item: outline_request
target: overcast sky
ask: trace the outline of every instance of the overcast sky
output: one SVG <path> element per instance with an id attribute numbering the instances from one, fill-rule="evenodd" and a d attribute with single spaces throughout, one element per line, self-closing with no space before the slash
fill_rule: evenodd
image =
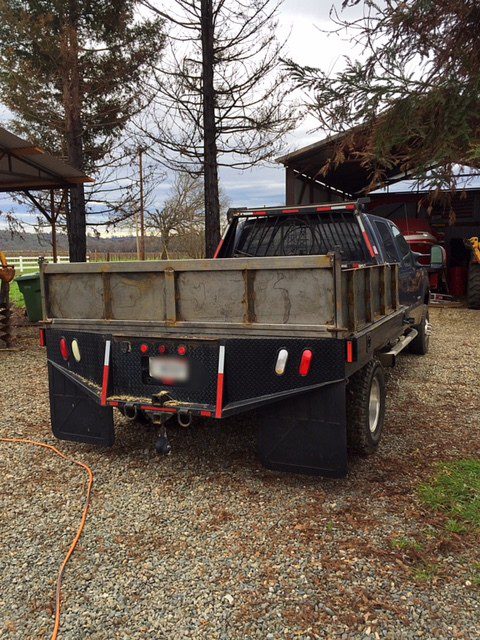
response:
<path id="1" fill-rule="evenodd" d="M 286 55 L 298 62 L 328 70 L 338 69 L 342 62 L 342 56 L 351 53 L 351 46 L 344 36 L 327 36 L 318 29 L 329 28 L 329 13 L 333 0 L 285 0 L 279 15 L 279 27 L 278 38 L 286 40 Z M 232 206 L 271 205 L 284 203 L 285 194 L 283 167 L 275 165 L 257 167 L 247 171 L 223 169 L 220 175 L 222 186 L 228 197 Z M 311 118 L 285 140 L 285 152 L 302 147 L 322 138 L 322 132 L 311 132 L 316 124 Z M 158 186 L 156 193 L 156 206 L 161 206 L 169 187 L 168 180 Z M 3 125 L 8 127 L 8 113 L 0 106 L 0 120 Z M 0 210 L 10 206 L 4 196 L 0 201 Z M 349 16 L 353 15 L 352 11 L 358 13 L 362 9 L 356 8 L 349 11 Z M 341 4 L 341 0 L 336 0 L 337 7 Z"/>
<path id="2" fill-rule="evenodd" d="M 346 35 L 326 35 L 320 31 L 332 26 L 329 16 L 332 0 L 285 0 L 280 15 L 279 39 L 286 38 L 287 56 L 299 63 L 332 71 L 341 67 L 343 58 L 351 52 L 351 45 L 346 39 Z M 239 175 L 225 169 L 221 177 L 224 188 L 229 196 L 233 206 L 270 205 L 283 204 L 285 197 L 284 170 L 283 166 L 256 167 Z M 324 137 L 322 131 L 314 131 L 317 124 L 313 118 L 310 118 L 285 140 L 285 152 L 303 147 Z M 358 14 L 360 9 L 349 10 L 349 16 Z M 336 0 L 336 6 L 341 6 L 341 0 Z"/>

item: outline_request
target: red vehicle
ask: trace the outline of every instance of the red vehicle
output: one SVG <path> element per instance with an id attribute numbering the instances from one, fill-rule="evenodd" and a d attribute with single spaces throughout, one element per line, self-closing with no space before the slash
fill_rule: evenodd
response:
<path id="1" fill-rule="evenodd" d="M 417 254 L 417 258 L 419 263 L 426 267 L 429 274 L 430 290 L 434 292 L 448 293 L 448 287 L 445 276 L 444 269 L 446 261 L 446 253 L 444 248 L 438 245 L 441 241 L 439 237 L 431 227 L 428 220 L 422 219 L 398 219 L 394 221 L 410 246 L 412 251 Z M 441 258 L 436 265 L 434 259 L 432 262 L 432 248 L 434 245 L 441 254 Z"/>

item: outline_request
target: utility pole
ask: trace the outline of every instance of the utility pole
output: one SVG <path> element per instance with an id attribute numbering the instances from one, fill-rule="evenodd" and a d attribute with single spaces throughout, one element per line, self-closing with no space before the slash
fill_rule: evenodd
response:
<path id="1" fill-rule="evenodd" d="M 50 189 L 50 213 L 51 217 L 50 221 L 51 227 L 51 239 L 53 262 L 56 264 L 58 260 L 57 255 L 57 235 L 56 228 L 57 216 L 60 209 L 56 210 L 55 203 L 55 198 L 54 189 Z"/>
<path id="2" fill-rule="evenodd" d="M 140 213 L 140 248 L 139 252 L 140 256 L 140 260 L 145 260 L 145 232 L 144 209 L 143 170 L 143 149 L 140 147 L 138 151 L 139 155 L 139 171 L 140 193 L 140 205 L 139 209 Z"/>
<path id="3" fill-rule="evenodd" d="M 136 239 L 136 246 L 137 260 L 141 260 L 140 253 L 140 243 L 139 224 L 139 220 L 138 209 L 139 208 L 135 207 L 134 212 L 135 231 Z"/>

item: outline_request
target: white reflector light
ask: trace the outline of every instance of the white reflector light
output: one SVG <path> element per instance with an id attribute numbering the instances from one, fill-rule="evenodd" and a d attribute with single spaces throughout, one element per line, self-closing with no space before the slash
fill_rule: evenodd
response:
<path id="1" fill-rule="evenodd" d="M 81 358 L 80 350 L 79 347 L 78 342 L 75 338 L 72 342 L 71 347 L 74 358 L 77 362 L 80 362 Z"/>
<path id="2" fill-rule="evenodd" d="M 285 349 L 281 349 L 278 354 L 277 360 L 275 368 L 275 373 L 278 375 L 282 375 L 284 374 L 288 358 L 288 351 Z"/>

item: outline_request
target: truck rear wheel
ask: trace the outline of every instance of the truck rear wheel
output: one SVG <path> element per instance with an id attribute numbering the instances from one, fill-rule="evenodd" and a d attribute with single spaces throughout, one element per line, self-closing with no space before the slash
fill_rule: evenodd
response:
<path id="1" fill-rule="evenodd" d="M 429 345 L 429 339 L 431 328 L 429 321 L 429 313 L 427 308 L 421 323 L 413 328 L 417 329 L 418 334 L 412 341 L 409 346 L 410 352 L 419 355 L 424 355 L 428 353 Z"/>
<path id="2" fill-rule="evenodd" d="M 347 435 L 349 447 L 362 455 L 370 455 L 376 450 L 380 441 L 383 429 L 385 414 L 385 381 L 383 368 L 378 360 L 374 359 L 348 379 L 347 392 Z"/>
<path id="3" fill-rule="evenodd" d="M 468 278 L 467 295 L 467 303 L 469 308 L 474 309 L 480 309 L 480 264 L 475 263 L 471 263 L 469 266 Z"/>

